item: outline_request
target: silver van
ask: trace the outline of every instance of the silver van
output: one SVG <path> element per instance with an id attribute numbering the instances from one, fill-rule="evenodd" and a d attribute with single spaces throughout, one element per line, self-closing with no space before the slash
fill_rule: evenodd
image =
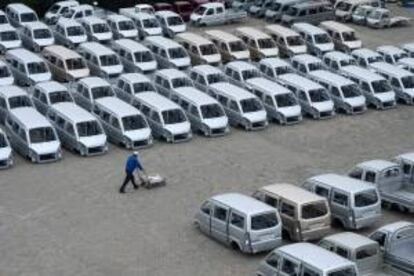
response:
<path id="1" fill-rule="evenodd" d="M 358 49 L 362 47 L 362 42 L 357 36 L 355 30 L 348 26 L 338 22 L 334 21 L 325 21 L 320 24 L 320 27 L 326 30 L 331 37 L 334 43 L 337 50 L 343 51 L 348 53 L 353 50 Z"/>
<path id="2" fill-rule="evenodd" d="M 50 106 L 62 102 L 75 102 L 72 96 L 68 91 L 67 87 L 55 81 L 50 81 L 48 82 L 42 82 L 37 84 L 29 89 L 30 89 L 31 98 L 36 108 L 41 114 L 46 115 L 47 112 Z"/>
<path id="3" fill-rule="evenodd" d="M 38 16 L 34 10 L 24 4 L 20 3 L 12 3 L 7 5 L 5 11 L 9 20 L 10 24 L 17 28 L 17 27 L 21 27 L 25 24 L 32 22 L 34 22 L 39 21 L 39 20 Z"/>
<path id="4" fill-rule="evenodd" d="M 19 48 L 7 51 L 5 55 L 5 59 L 9 66 L 15 78 L 15 82 L 19 85 L 28 86 L 33 85 L 39 82 L 51 80 L 52 76 L 50 71 L 45 61 L 35 54 L 23 48 Z"/>
<path id="5" fill-rule="evenodd" d="M 379 53 L 368 48 L 360 48 L 362 49 L 357 49 L 352 51 L 351 54 L 356 61 L 357 65 L 358 65 L 365 68 L 369 68 L 370 64 L 377 62 L 383 62 L 384 60 L 382 56 Z"/>
<path id="6" fill-rule="evenodd" d="M 208 94 L 218 100 L 218 101 L 223 107 L 229 119 L 230 124 L 234 126 L 241 126 L 246 130 L 258 130 L 266 128 L 268 126 L 267 113 L 261 101 L 253 94 L 239 87 L 229 83 L 219 82 L 221 83 L 216 83 L 210 86 L 208 90 Z"/>
<path id="7" fill-rule="evenodd" d="M 139 73 L 150 74 L 154 72 L 157 68 L 157 62 L 151 51 L 143 45 L 133 40 L 129 39 L 120 39 L 113 42 L 111 46 L 112 50 L 117 53 L 121 61 L 124 66 L 126 72 L 135 72 Z"/>
<path id="8" fill-rule="evenodd" d="M 22 43 L 19 35 L 17 31 L 13 26 L 6 24 L 1 25 L 0 23 L 0 54 L 4 54 L 7 50 L 21 47 Z"/>
<path id="9" fill-rule="evenodd" d="M 106 19 L 109 26 L 110 27 L 113 34 L 113 38 L 116 39 L 138 39 L 138 30 L 137 30 L 134 22 L 129 18 L 123 15 L 115 14 L 111 15 L 109 15 Z"/>
<path id="10" fill-rule="evenodd" d="M 264 260 L 260 263 L 259 267 L 255 273 L 258 276 L 297 276 L 301 275 L 306 276 L 360 276 L 359 272 L 355 263 L 325 249 L 316 245 L 308 243 L 297 243 L 283 246 L 276 249 L 266 256 Z"/>
<path id="11" fill-rule="evenodd" d="M 247 82 L 250 79 L 254 78 L 258 78 L 262 76 L 261 71 L 255 66 L 251 63 L 243 61 L 232 61 L 225 65 L 224 69 L 224 73 L 228 78 L 230 83 L 231 83 L 242 88 L 250 90 L 250 87 Z"/>
<path id="12" fill-rule="evenodd" d="M 0 60 L 0 86 L 5 86 L 12 85 L 14 82 L 14 78 L 12 73 L 8 65 L 2 60 Z"/>
<path id="13" fill-rule="evenodd" d="M 20 87 L 12 85 L 10 86 L 0 86 L 0 124 L 4 124 L 7 117 L 12 110 L 17 108 L 24 107 L 33 107 L 33 104 L 27 92 Z"/>
<path id="14" fill-rule="evenodd" d="M 296 97 L 293 92 L 286 88 L 276 82 L 263 78 L 252 78 L 247 81 L 251 92 L 257 96 L 262 102 L 268 115 L 269 120 L 278 122 L 279 124 L 288 125 L 298 123 L 302 120 L 301 108 Z"/>
<path id="15" fill-rule="evenodd" d="M 60 16 L 64 14 L 69 11 L 69 8 L 79 6 L 79 2 L 75 0 L 64 0 L 62 1 L 58 1 L 51 5 L 49 9 L 47 11 L 44 16 L 44 21 L 49 25 L 53 25 L 56 23 Z"/>
<path id="16" fill-rule="evenodd" d="M 321 21 L 332 20 L 335 18 L 334 14 L 334 10 L 330 2 L 326 1 L 307 1 L 298 3 L 291 6 L 282 16 L 282 24 L 290 25 L 296 22 L 304 22 L 312 24 L 317 24 L 321 22 Z"/>
<path id="17" fill-rule="evenodd" d="M 40 52 L 44 47 L 52 45 L 55 43 L 55 39 L 51 30 L 47 25 L 42 22 L 31 22 L 33 23 L 28 23 L 19 29 L 19 33 L 22 43 L 24 47 L 31 50 L 35 52 Z"/>
<path id="18" fill-rule="evenodd" d="M 64 18 L 61 18 L 57 23 L 52 30 L 55 38 L 56 43 L 62 45 L 71 49 L 75 48 L 82 43 L 87 42 L 87 36 L 84 28 L 78 21 Z"/>
<path id="19" fill-rule="evenodd" d="M 80 4 L 82 5 L 70 7 L 68 11 L 62 14 L 61 18 L 64 17 L 62 18 L 73 20 L 80 20 L 83 18 L 90 17 L 94 15 L 94 7 L 88 4 Z"/>
<path id="20" fill-rule="evenodd" d="M 292 29 L 299 33 L 305 41 L 309 53 L 314 54 L 321 57 L 326 53 L 334 50 L 334 44 L 331 38 L 328 33 L 324 30 L 318 27 L 312 25 L 308 23 L 296 23 L 292 25 Z"/>
<path id="21" fill-rule="evenodd" d="M 324 119 L 333 117 L 335 114 L 334 108 L 334 104 L 327 91 L 324 87 L 315 82 L 296 74 L 285 74 L 279 77 L 280 82 L 284 85 L 290 90 L 294 92 L 302 108 L 302 113 L 309 114 L 312 118 L 317 119 Z"/>
<path id="22" fill-rule="evenodd" d="M 275 0 L 271 5 L 265 12 L 265 19 L 268 21 L 272 22 L 276 22 L 281 21 L 283 14 L 284 14 L 288 11 L 290 7 L 298 3 L 304 2 L 307 0 Z"/>
<path id="23" fill-rule="evenodd" d="M 137 104 L 135 96 L 137 94 L 145 92 L 155 92 L 157 91 L 151 80 L 146 76 L 142 74 L 138 73 L 129 73 L 125 74 L 122 74 L 115 82 L 113 86 L 116 96 L 128 103 L 134 106 L 138 105 Z"/>
<path id="24" fill-rule="evenodd" d="M 85 59 L 90 70 L 93 75 L 99 76 L 103 78 L 109 79 L 118 77 L 123 71 L 124 68 L 118 56 L 114 51 L 107 47 L 99 43 L 95 42 L 87 42 L 81 44 L 78 48 L 78 53 Z"/>
<path id="25" fill-rule="evenodd" d="M 280 213 L 282 221 L 283 232 L 293 241 L 317 240 L 327 234 L 331 229 L 331 216 L 328 201 L 324 198 L 314 194 L 297 186 L 290 184 L 273 184 L 261 188 L 254 193 L 253 197 L 269 205 L 278 209 Z"/>
<path id="26" fill-rule="evenodd" d="M 173 143 L 189 141 L 192 137 L 191 126 L 185 113 L 180 106 L 165 97 L 164 97 L 157 93 L 151 92 L 143 92 L 135 95 L 137 102 L 136 107 L 145 115 L 152 130 L 152 134 L 154 138 L 165 139 L 168 143 Z"/>
<path id="27" fill-rule="evenodd" d="M 410 57 L 408 53 L 402 49 L 392 45 L 385 45 L 377 47 L 376 51 L 381 55 L 386 63 L 393 64 L 397 64 L 400 59 L 406 58 Z"/>
<path id="28" fill-rule="evenodd" d="M 312 55 L 306 54 L 300 54 L 302 55 L 297 55 L 293 56 L 290 60 L 292 66 L 296 71 L 299 75 L 301 75 L 305 77 L 309 75 L 309 73 L 310 73 L 314 71 L 324 70 L 324 72 L 326 68 L 321 59 Z"/>
<path id="29" fill-rule="evenodd" d="M 326 67 L 330 70 L 334 72 L 339 72 L 343 69 L 341 68 L 351 65 L 356 65 L 356 61 L 351 55 L 341 52 L 337 51 L 333 51 L 327 53 L 323 55 L 322 60 Z"/>
<path id="30" fill-rule="evenodd" d="M 188 32 L 183 33 L 179 34 L 175 37 L 176 41 L 182 45 L 187 51 L 191 58 L 192 62 L 194 65 L 198 64 L 202 64 L 221 65 L 221 56 L 215 44 L 208 39 L 200 35 L 194 33 Z"/>
<path id="31" fill-rule="evenodd" d="M 160 10 L 155 12 L 155 15 L 160 24 L 162 29 L 163 29 L 163 35 L 167 37 L 172 38 L 176 35 L 180 33 L 182 33 L 186 31 L 186 25 L 180 15 L 173 11 L 167 10 Z"/>
<path id="32" fill-rule="evenodd" d="M 189 75 L 194 84 L 195 87 L 200 90 L 204 92 L 207 92 L 209 86 L 216 83 L 223 82 L 228 82 L 228 80 L 225 74 L 217 67 L 215 67 L 211 65 L 197 65 L 199 66 L 195 66 L 189 71 Z"/>
<path id="33" fill-rule="evenodd" d="M 0 127 L 0 169 L 5 169 L 10 167 L 13 165 L 14 161 L 13 155 L 9 140 L 8 140 L 7 136 Z"/>
<path id="34" fill-rule="evenodd" d="M 152 36 L 161 36 L 162 34 L 162 30 L 161 26 L 159 22 L 156 18 L 154 14 L 145 12 L 136 12 L 134 8 L 131 9 L 133 10 L 128 10 L 128 8 L 124 8 L 126 9 L 120 9 L 120 14 L 128 17 L 132 19 L 133 20 L 138 31 L 138 36 L 141 40 L 147 37 Z"/>
<path id="35" fill-rule="evenodd" d="M 79 21 L 81 23 L 85 30 L 89 41 L 97 42 L 102 44 L 107 43 L 111 41 L 113 37 L 113 34 L 107 22 L 104 20 L 98 17 L 93 16 L 89 16 L 84 18 Z"/>
<path id="36" fill-rule="evenodd" d="M 105 97 L 107 98 L 96 99 L 93 112 L 99 119 L 110 141 L 117 145 L 121 145 L 129 149 L 134 149 L 151 146 L 153 142 L 151 131 L 147 121 L 140 111 L 134 107 L 115 97 Z"/>
<path id="37" fill-rule="evenodd" d="M 276 43 L 277 47 L 279 48 L 280 54 L 289 57 L 299 54 L 305 54 L 307 51 L 307 47 L 304 41 L 300 35 L 295 31 L 289 28 L 279 25 L 273 24 L 265 26 L 265 30 L 273 39 Z"/>
<path id="38" fill-rule="evenodd" d="M 291 64 L 286 61 L 279 58 L 265 58 L 267 59 L 263 59 L 258 63 L 258 67 L 261 72 L 262 72 L 262 76 L 270 80 L 277 81 L 281 75 L 292 73 L 296 72 L 295 71 L 291 65 Z"/>
<path id="39" fill-rule="evenodd" d="M 12 148 L 21 155 L 34 163 L 43 163 L 56 161 L 62 158 L 61 143 L 55 130 L 47 119 L 32 107 L 22 107 L 11 110 L 5 124 L 5 129 L 10 141 Z"/>
<path id="40" fill-rule="evenodd" d="M 248 49 L 246 44 L 239 38 L 231 33 L 219 30 L 209 30 L 205 32 L 207 38 L 211 40 L 215 44 L 221 55 L 221 58 L 224 63 L 235 60 L 239 60 L 250 61 L 250 52 Z"/>
<path id="41" fill-rule="evenodd" d="M 281 220 L 278 211 L 274 208 L 263 203 L 251 197 L 236 193 L 227 193 L 214 196 L 204 202 L 195 215 L 195 225 L 205 234 L 212 237 L 236 250 L 239 250 L 244 253 L 256 253 L 270 250 L 279 246 L 282 242 L 281 233 Z"/>
<path id="42" fill-rule="evenodd" d="M 357 84 L 350 80 L 340 75 L 324 70 L 317 70 L 309 73 L 309 78 L 313 80 L 323 86 L 328 90 L 333 101 L 337 111 L 343 111 L 347 114 L 353 115 L 356 114 L 361 114 L 367 110 L 366 104 L 366 100 Z"/>
<path id="43" fill-rule="evenodd" d="M 69 90 L 74 98 L 76 103 L 87 110 L 92 111 L 95 100 L 106 97 L 115 97 L 115 93 L 114 93 L 113 89 L 109 83 L 103 79 L 96 77 L 88 77 L 79 80 L 78 82 L 70 84 Z"/>
<path id="44" fill-rule="evenodd" d="M 171 92 L 178 88 L 183 87 L 193 87 L 194 85 L 192 81 L 188 75 L 183 72 L 176 69 L 163 69 L 156 72 L 153 78 L 155 86 L 158 92 L 162 95 L 168 98 L 171 96 Z"/>
<path id="45" fill-rule="evenodd" d="M 263 58 L 276 57 L 279 55 L 279 50 L 274 40 L 268 34 L 261 31 L 255 28 L 249 27 L 240 27 L 235 30 L 235 34 L 246 44 L 249 49 L 251 58 L 253 60 L 259 60 Z"/>
<path id="46" fill-rule="evenodd" d="M 325 174 L 312 177 L 305 181 L 304 186 L 308 190 L 313 192 L 328 199 L 332 215 L 334 222 L 339 222 L 345 229 L 359 229 L 369 227 L 380 220 L 382 216 L 381 207 L 381 199 L 377 187 L 369 183 L 346 176 L 334 174 Z"/>
<path id="47" fill-rule="evenodd" d="M 47 118 L 54 126 L 62 142 L 63 146 L 72 151 L 78 153 L 82 156 L 90 156 L 103 154 L 108 151 L 107 138 L 101 125 L 97 119 L 91 114 L 74 103 L 66 102 L 61 102 L 50 107 L 47 114 Z"/>

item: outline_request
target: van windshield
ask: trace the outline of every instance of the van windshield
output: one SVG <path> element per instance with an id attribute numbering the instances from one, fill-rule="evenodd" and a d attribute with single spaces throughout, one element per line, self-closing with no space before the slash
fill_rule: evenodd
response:
<path id="1" fill-rule="evenodd" d="M 55 132 L 54 132 L 52 127 L 40 127 L 38 128 L 30 129 L 29 134 L 31 144 L 40 143 L 55 141 L 56 139 Z"/>
<path id="2" fill-rule="evenodd" d="M 368 18 L 374 19 L 378 19 L 377 20 L 381 18 L 382 14 L 382 12 L 377 10 L 375 10 L 373 11 L 368 14 Z"/>
<path id="3" fill-rule="evenodd" d="M 4 148 L 8 146 L 7 142 L 6 141 L 5 135 L 0 133 L 0 148 Z"/>
<path id="4" fill-rule="evenodd" d="M 150 51 L 139 51 L 134 53 L 135 61 L 135 62 L 139 63 L 140 62 L 150 62 L 154 60 L 154 58 Z"/>
<path id="5" fill-rule="evenodd" d="M 283 75 L 284 74 L 293 73 L 293 68 L 292 68 L 289 66 L 279 66 L 274 68 L 277 76 Z"/>
<path id="6" fill-rule="evenodd" d="M 133 86 L 134 94 L 135 94 L 143 92 L 155 91 L 154 87 L 153 87 L 152 83 L 148 82 L 137 82 L 139 83 L 134 83 Z"/>
<path id="7" fill-rule="evenodd" d="M 151 19 L 146 19 L 142 20 L 142 21 L 144 28 L 158 28 L 160 26 L 158 20 L 154 18 L 149 18 Z"/>
<path id="8" fill-rule="evenodd" d="M 353 59 L 349 59 L 345 60 L 341 60 L 340 63 L 341 67 L 352 65 L 356 65 L 356 61 Z"/>
<path id="9" fill-rule="evenodd" d="M 328 273 L 327 276 L 355 276 L 357 275 L 354 267 L 348 267 L 350 268 L 346 268 L 338 270 L 337 271 Z"/>
<path id="10" fill-rule="evenodd" d="M 119 30 L 123 31 L 134 30 L 135 28 L 134 24 L 133 22 L 129 20 L 124 20 L 126 21 L 120 21 L 118 24 L 118 26 Z"/>
<path id="11" fill-rule="evenodd" d="M 259 70 L 255 69 L 249 69 L 251 70 L 246 70 L 242 71 L 242 76 L 245 81 L 252 78 L 260 77 L 260 75 L 261 75 Z"/>
<path id="12" fill-rule="evenodd" d="M 22 107 L 31 107 L 32 105 L 32 104 L 29 97 L 27 96 L 13 96 L 15 97 L 10 97 L 8 100 L 10 108 L 11 109 Z"/>
<path id="13" fill-rule="evenodd" d="M 288 9 L 286 13 L 287 15 L 294 16 L 298 13 L 298 9 L 295 7 L 292 7 L 288 8 Z"/>
<path id="14" fill-rule="evenodd" d="M 189 78 L 185 77 L 178 77 L 180 78 L 175 78 L 171 80 L 172 86 L 173 88 L 186 87 L 192 87 L 193 85 L 192 81 Z"/>
<path id="15" fill-rule="evenodd" d="M 33 31 L 34 38 L 37 39 L 48 39 L 52 37 L 52 35 L 49 29 L 37 29 Z"/>
<path id="16" fill-rule="evenodd" d="M 309 71 L 323 70 L 324 69 L 322 64 L 321 62 L 317 62 L 315 63 L 310 63 L 308 64 L 309 68 Z"/>
<path id="17" fill-rule="evenodd" d="M 324 201 L 319 201 L 321 202 L 315 202 L 302 206 L 301 212 L 303 220 L 304 219 L 314 219 L 320 217 L 325 216 L 328 212 L 327 206 Z"/>
<path id="18" fill-rule="evenodd" d="M 396 62 L 397 62 L 401 59 L 403 58 L 407 58 L 408 56 L 408 54 L 406 53 L 401 53 L 397 54 L 394 54 L 393 57 L 395 61 Z"/>
<path id="19" fill-rule="evenodd" d="M 79 70 L 84 69 L 86 68 L 86 64 L 84 62 L 82 58 L 72 58 L 74 59 L 70 59 L 66 60 L 66 65 L 68 70 Z"/>
<path id="20" fill-rule="evenodd" d="M 182 25 L 184 24 L 181 18 L 182 17 L 176 16 L 172 17 L 168 17 L 167 20 L 169 26 L 175 26 Z"/>
<path id="21" fill-rule="evenodd" d="M 203 44 L 205 45 L 200 45 L 200 51 L 202 55 L 213 55 L 218 53 L 217 49 L 214 44 Z"/>
<path id="22" fill-rule="evenodd" d="M 244 99 L 240 101 L 243 113 L 255 112 L 263 110 L 263 107 L 261 103 L 258 99 L 254 98 L 249 98 L 251 99 Z"/>
<path id="23" fill-rule="evenodd" d="M 296 99 L 294 95 L 290 93 L 285 93 L 287 94 L 283 94 L 275 95 L 275 100 L 279 108 L 294 106 L 295 106 L 298 104 Z"/>
<path id="24" fill-rule="evenodd" d="M 243 51 L 247 51 L 247 49 L 245 45 L 242 41 L 233 41 L 229 43 L 230 49 L 233 52 Z"/>
<path id="25" fill-rule="evenodd" d="M 93 24 L 92 29 L 93 29 L 93 33 L 105 33 L 110 32 L 108 25 L 105 23 L 96 23 L 98 24 Z"/>
<path id="26" fill-rule="evenodd" d="M 345 33 L 342 33 L 343 39 L 345 42 L 349 42 L 356 41 L 359 39 L 356 36 L 355 32 L 344 32 Z"/>
<path id="27" fill-rule="evenodd" d="M 203 15 L 204 13 L 207 9 L 206 7 L 202 6 L 201 6 L 195 10 L 194 13 L 199 15 Z"/>
<path id="28" fill-rule="evenodd" d="M 414 77 L 413 75 L 409 75 L 409 76 L 402 77 L 401 80 L 403 84 L 403 87 L 406 89 L 410 89 L 414 88 Z M 1 76 L 1 68 L 0 70 L 0 78 Z"/>
<path id="29" fill-rule="evenodd" d="M 251 222 L 251 230 L 262 230 L 272 228 L 278 225 L 278 220 L 277 216 L 275 212 L 270 212 L 262 214 L 253 216 L 252 215 Z"/>
<path id="30" fill-rule="evenodd" d="M 65 29 L 67 30 L 67 34 L 69 37 L 72 36 L 80 36 L 85 34 L 85 33 L 82 27 L 80 26 L 72 26 Z"/>
<path id="31" fill-rule="evenodd" d="M 392 91 L 391 87 L 390 86 L 386 80 L 377 80 L 372 82 L 372 86 L 374 91 L 374 93 L 384 93 Z"/>
<path id="32" fill-rule="evenodd" d="M 211 74 L 207 76 L 208 84 L 210 84 L 210 85 L 215 83 L 222 82 L 227 82 L 226 78 L 223 74 L 219 73 L 213 73 L 215 74 Z"/>
<path id="33" fill-rule="evenodd" d="M 272 39 L 268 38 L 266 39 L 259 39 L 258 42 L 259 48 L 263 49 L 267 49 L 274 48 L 276 47 L 275 43 Z"/>
<path id="34" fill-rule="evenodd" d="M 137 130 L 145 128 L 147 128 L 147 124 L 143 116 L 139 115 L 134 115 L 130 116 L 124 117 L 122 119 L 122 123 L 125 131 L 130 131 Z"/>
<path id="35" fill-rule="evenodd" d="M 43 62 L 32 62 L 27 64 L 29 74 L 38 74 L 47 73 L 48 71 L 48 69 L 45 63 Z"/>
<path id="36" fill-rule="evenodd" d="M 111 55 L 106 55 L 100 56 L 101 66 L 113 66 L 121 64 L 118 58 L 115 54 L 109 54 Z"/>
<path id="37" fill-rule="evenodd" d="M 383 56 L 377 55 L 373 56 L 367 58 L 369 64 L 376 62 L 380 62 L 384 61 L 382 57 Z"/>
<path id="38" fill-rule="evenodd" d="M 210 119 L 214 118 L 223 117 L 224 115 L 224 114 L 223 110 L 219 104 L 206 104 L 208 105 L 203 105 L 200 107 L 202 116 L 205 119 Z"/>
<path id="39" fill-rule="evenodd" d="M 25 13 L 21 14 L 21 21 L 22 23 L 29 22 L 38 21 L 38 19 L 36 15 L 37 14 L 31 13 Z"/>
<path id="40" fill-rule="evenodd" d="M 344 2 L 340 2 L 336 7 L 336 9 L 343 11 L 350 11 L 350 10 L 352 6 L 350 3 Z"/>
<path id="41" fill-rule="evenodd" d="M 304 40 L 303 42 L 302 38 L 298 35 L 294 36 L 290 36 L 286 38 L 287 44 L 289 46 L 299 46 L 304 45 Z"/>
<path id="42" fill-rule="evenodd" d="M 354 198 L 355 203 L 355 207 L 364 207 L 373 205 L 377 203 L 379 199 L 377 194 L 375 190 L 370 190 L 366 191 L 358 193 L 355 194 L 355 200 Z"/>
<path id="43" fill-rule="evenodd" d="M 14 41 L 19 39 L 17 33 L 18 32 L 12 31 L 5 31 L 0 33 L 0 41 Z"/>
<path id="44" fill-rule="evenodd" d="M 58 91 L 50 93 L 49 97 L 51 105 L 52 104 L 54 104 L 64 102 L 73 102 L 73 100 L 69 92 L 64 90 L 62 91 Z"/>
<path id="45" fill-rule="evenodd" d="M 7 24 L 8 22 L 6 15 L 0 15 L 0 24 Z"/>
<path id="46" fill-rule="evenodd" d="M 324 33 L 319 33 L 321 34 L 317 34 L 314 36 L 315 42 L 315 43 L 320 44 L 324 44 L 333 42 L 331 40 L 331 39 L 328 34 Z"/>
<path id="47" fill-rule="evenodd" d="M 345 85 L 341 87 L 341 88 L 343 95 L 344 98 L 351 98 L 361 96 L 361 93 L 358 86 L 355 84 L 348 84 L 350 85 Z"/>
<path id="48" fill-rule="evenodd" d="M 183 48 L 179 47 L 175 48 L 172 48 L 168 49 L 169 55 L 171 59 L 183 58 L 187 57 L 187 53 L 186 52 Z"/>
<path id="49" fill-rule="evenodd" d="M 93 120 L 94 121 L 88 121 L 77 123 L 76 126 L 78 133 L 79 137 L 85 137 L 98 135 L 102 134 L 102 130 L 100 126 L 97 121 Z"/>
<path id="50" fill-rule="evenodd" d="M 175 124 L 179 123 L 186 122 L 186 118 L 182 110 L 178 109 L 170 109 L 172 110 L 167 110 L 162 112 L 162 116 L 165 124 Z"/>
<path id="51" fill-rule="evenodd" d="M 314 89 L 309 91 L 309 95 L 311 102 L 317 103 L 320 102 L 328 101 L 330 99 L 327 93 L 324 89 Z"/>
<path id="52" fill-rule="evenodd" d="M 0 69 L 0 78 L 6 78 L 11 76 L 11 73 L 7 66 L 1 66 Z"/>
<path id="53" fill-rule="evenodd" d="M 107 97 L 111 97 L 115 96 L 113 91 L 110 86 L 101 86 L 99 87 L 95 87 L 91 89 L 93 99 L 95 100 L 100 98 Z"/>

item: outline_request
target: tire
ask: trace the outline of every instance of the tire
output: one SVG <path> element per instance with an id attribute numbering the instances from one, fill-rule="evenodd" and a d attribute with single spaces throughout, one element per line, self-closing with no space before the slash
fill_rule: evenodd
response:
<path id="1" fill-rule="evenodd" d="M 233 240 L 230 244 L 231 248 L 236 251 L 240 251 L 241 252 L 240 246 L 234 241 Z"/>

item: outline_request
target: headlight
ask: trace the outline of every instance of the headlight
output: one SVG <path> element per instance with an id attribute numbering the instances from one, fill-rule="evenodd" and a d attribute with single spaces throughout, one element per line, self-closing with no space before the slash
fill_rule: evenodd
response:
<path id="1" fill-rule="evenodd" d="M 251 124 L 251 123 L 248 119 L 244 118 L 242 120 L 242 124 L 249 128 L 250 128 Z"/>
<path id="2" fill-rule="evenodd" d="M 62 153 L 62 149 L 59 147 L 57 154 L 57 156 L 60 160 L 62 158 L 63 154 Z"/>

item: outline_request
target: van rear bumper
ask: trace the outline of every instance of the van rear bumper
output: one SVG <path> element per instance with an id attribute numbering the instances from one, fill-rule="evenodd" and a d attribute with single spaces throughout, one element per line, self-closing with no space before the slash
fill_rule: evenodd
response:
<path id="1" fill-rule="evenodd" d="M 265 251 L 269 251 L 275 248 L 280 246 L 282 243 L 282 239 L 281 237 L 277 237 L 269 240 L 263 240 L 256 242 L 252 242 L 251 247 L 251 253 L 256 253 Z"/>
<path id="2" fill-rule="evenodd" d="M 302 234 L 302 240 L 304 241 L 308 241 L 317 240 L 325 236 L 329 233 L 331 229 L 330 226 L 324 226 L 326 227 L 322 227 L 309 230 L 305 231 L 302 231 L 301 236 Z"/>
<path id="3" fill-rule="evenodd" d="M 355 220 L 352 226 L 353 226 L 353 229 L 356 229 L 367 228 L 371 226 L 377 221 L 381 218 L 381 214 L 377 214 L 367 217 L 359 218 L 355 219 Z"/>

